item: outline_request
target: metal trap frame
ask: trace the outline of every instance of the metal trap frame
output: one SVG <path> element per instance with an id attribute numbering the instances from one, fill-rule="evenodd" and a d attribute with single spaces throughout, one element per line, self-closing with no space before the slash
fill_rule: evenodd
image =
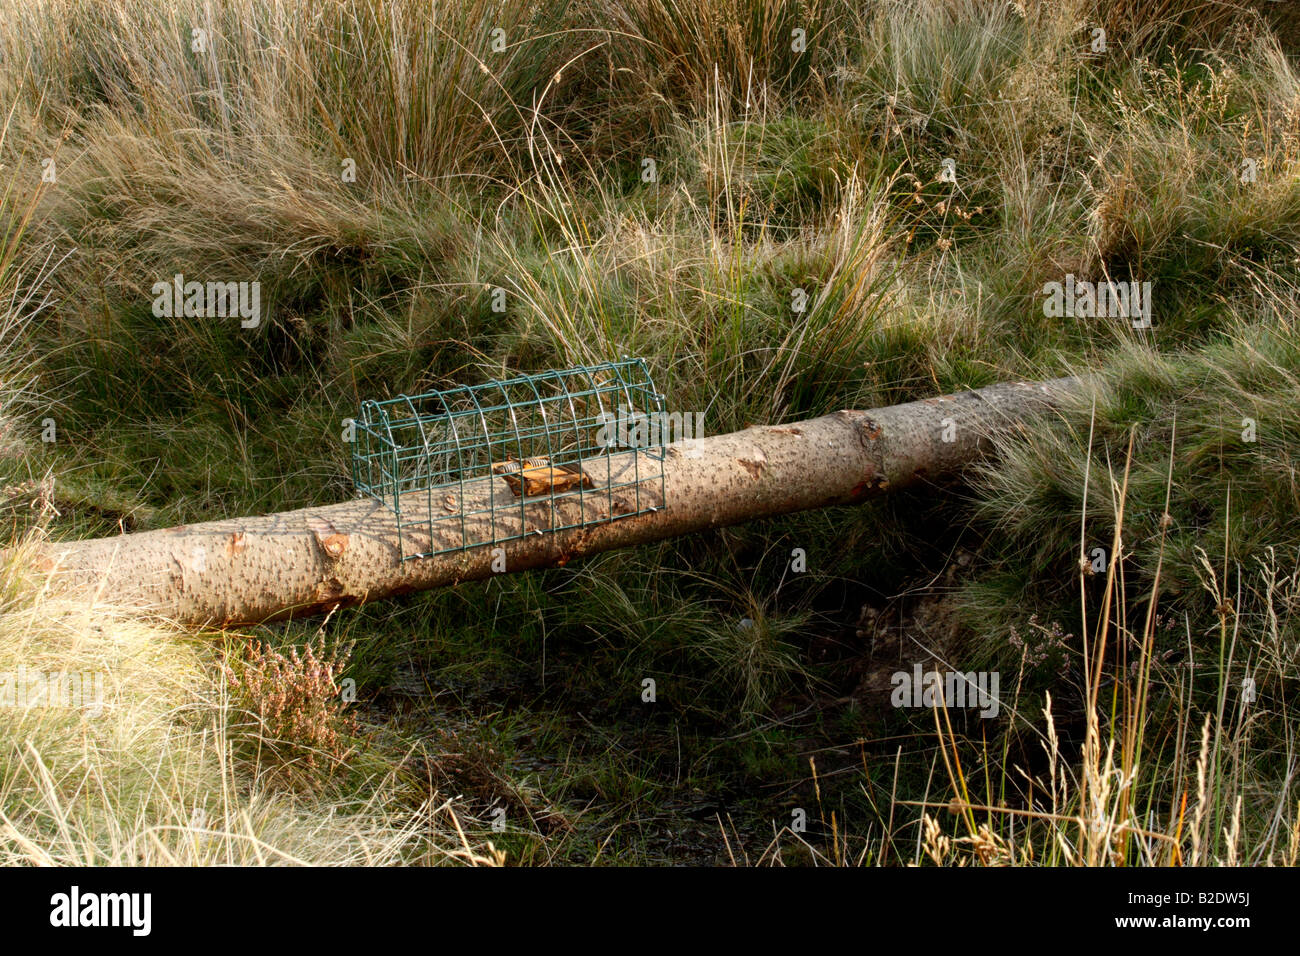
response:
<path id="1" fill-rule="evenodd" d="M 412 560 L 537 534 L 593 525 L 665 508 L 664 430 L 634 428 L 632 440 L 627 439 L 626 422 L 663 421 L 663 402 L 642 359 L 625 360 L 552 371 L 414 395 L 361 403 L 352 458 L 354 485 L 359 496 L 371 496 L 394 512 L 402 561 Z"/>

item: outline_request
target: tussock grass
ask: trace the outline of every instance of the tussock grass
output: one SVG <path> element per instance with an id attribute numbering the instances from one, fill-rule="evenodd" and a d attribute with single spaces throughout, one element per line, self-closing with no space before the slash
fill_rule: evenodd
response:
<path id="1" fill-rule="evenodd" d="M 83 706 L 68 706 L 25 690 L 0 710 L 0 857 L 6 865 L 379 865 L 449 861 L 493 862 L 491 850 L 464 837 L 454 801 L 434 796 L 423 798 L 403 776 L 379 768 L 349 792 L 335 790 L 306 799 L 239 771 L 237 727 L 244 719 L 221 690 L 213 644 L 119 611 L 104 602 L 74 603 L 42 593 L 39 576 L 25 578 L 20 553 L 4 559 L 0 618 L 0 669 L 10 690 L 36 686 L 22 674 L 85 675 Z"/>
<path id="2" fill-rule="evenodd" d="M 1293 319 L 1289 312 L 1266 324 L 1244 323 L 1198 353 L 1164 356 L 1135 345 L 1117 354 L 1054 419 L 1035 426 L 1027 442 L 1006 445 L 999 467 L 982 471 L 979 514 L 995 528 L 986 556 L 991 574 L 967 588 L 966 599 L 978 632 L 989 636 L 984 656 L 1021 673 L 1027 702 L 1043 697 L 1063 665 L 1058 658 L 1026 672 L 1022 653 L 998 640 L 1034 615 L 1040 621 L 1062 621 L 1077 634 L 1064 664 L 1080 678 L 1076 691 L 1087 722 L 1084 755 L 1095 792 L 1110 775 L 1130 791 L 1122 795 L 1112 786 L 1097 813 L 1121 810 L 1134 828 L 1155 817 L 1163 837 L 1142 847 L 1147 862 L 1280 861 L 1294 857 L 1297 794 L 1291 768 L 1295 717 L 1286 703 L 1295 673 L 1283 648 L 1294 646 L 1291 587 L 1300 544 L 1295 521 L 1296 387 Z M 1196 831 L 1189 858 L 1176 835 Z M 1078 515 L 1074 529 L 1060 521 L 1062 513 Z M 1125 860 L 1128 843 L 1107 850 Z"/>
<path id="3" fill-rule="evenodd" d="M 636 78 L 630 88 L 678 107 L 698 106 L 720 90 L 737 105 L 759 109 L 787 101 L 811 87 L 825 86 L 837 54 L 846 44 L 844 33 L 855 27 L 860 16 L 850 4 L 829 0 L 796 3 L 789 0 L 728 0 L 707 6 L 671 0 L 615 0 L 597 8 L 609 31 L 623 33 L 613 62 Z"/>

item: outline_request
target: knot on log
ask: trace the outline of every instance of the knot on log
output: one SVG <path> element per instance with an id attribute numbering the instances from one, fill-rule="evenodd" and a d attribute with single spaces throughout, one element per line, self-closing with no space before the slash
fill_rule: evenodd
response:
<path id="1" fill-rule="evenodd" d="M 347 549 L 349 542 L 348 535 L 336 532 L 328 534 L 320 530 L 314 530 L 315 539 L 324 554 L 331 560 L 337 560 Z"/>

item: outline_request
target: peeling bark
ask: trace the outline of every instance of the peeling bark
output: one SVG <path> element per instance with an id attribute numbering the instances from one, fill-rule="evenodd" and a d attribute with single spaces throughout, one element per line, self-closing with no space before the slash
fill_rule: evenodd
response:
<path id="1" fill-rule="evenodd" d="M 507 572 L 562 565 L 581 556 L 780 514 L 853 503 L 922 481 L 951 475 L 990 450 L 990 435 L 1049 405 L 1074 379 L 1041 383 L 1012 383 L 870 411 L 843 411 L 790 425 L 753 427 L 740 432 L 671 444 L 662 466 L 667 502 L 659 498 L 658 482 L 639 493 L 656 511 L 608 520 L 638 509 L 626 490 L 602 493 L 612 476 L 610 463 L 595 461 L 594 490 L 557 501 L 556 523 L 598 522 L 586 527 L 550 532 L 550 500 L 518 500 L 497 519 L 497 534 L 528 532 L 524 537 L 502 542 Z M 305 616 L 384 597 L 491 576 L 494 545 L 488 545 L 402 562 L 393 512 L 376 501 L 364 499 L 264 516 L 231 519 L 92 540 L 45 544 L 39 561 L 61 587 L 94 589 L 116 602 L 133 604 L 189 625 L 238 625 L 291 616 Z M 466 490 L 464 503 L 432 500 L 422 491 L 403 498 L 404 517 L 429 509 L 437 516 L 481 509 L 490 494 L 511 494 L 500 481 Z M 435 522 L 435 535 L 415 535 L 421 551 L 459 544 L 459 521 L 453 538 L 448 522 Z M 660 465 L 643 456 L 641 467 L 656 472 Z"/>

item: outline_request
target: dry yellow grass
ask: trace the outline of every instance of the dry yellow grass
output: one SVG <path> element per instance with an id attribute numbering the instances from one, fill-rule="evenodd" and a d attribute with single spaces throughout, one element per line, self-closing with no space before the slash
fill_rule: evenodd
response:
<path id="1" fill-rule="evenodd" d="M 285 791 L 260 775 L 250 775 L 237 755 L 231 726 L 247 719 L 232 707 L 217 668 L 218 645 L 117 611 L 101 599 L 83 603 L 50 596 L 39 577 L 24 574 L 21 553 L 9 555 L 0 567 L 0 687 L 11 696 L 0 707 L 0 865 L 380 865 L 450 862 L 493 864 L 501 860 L 489 847 L 466 838 L 453 800 L 419 795 L 399 773 L 380 770 L 346 797 Z M 81 678 L 54 685 L 63 674 Z"/>

